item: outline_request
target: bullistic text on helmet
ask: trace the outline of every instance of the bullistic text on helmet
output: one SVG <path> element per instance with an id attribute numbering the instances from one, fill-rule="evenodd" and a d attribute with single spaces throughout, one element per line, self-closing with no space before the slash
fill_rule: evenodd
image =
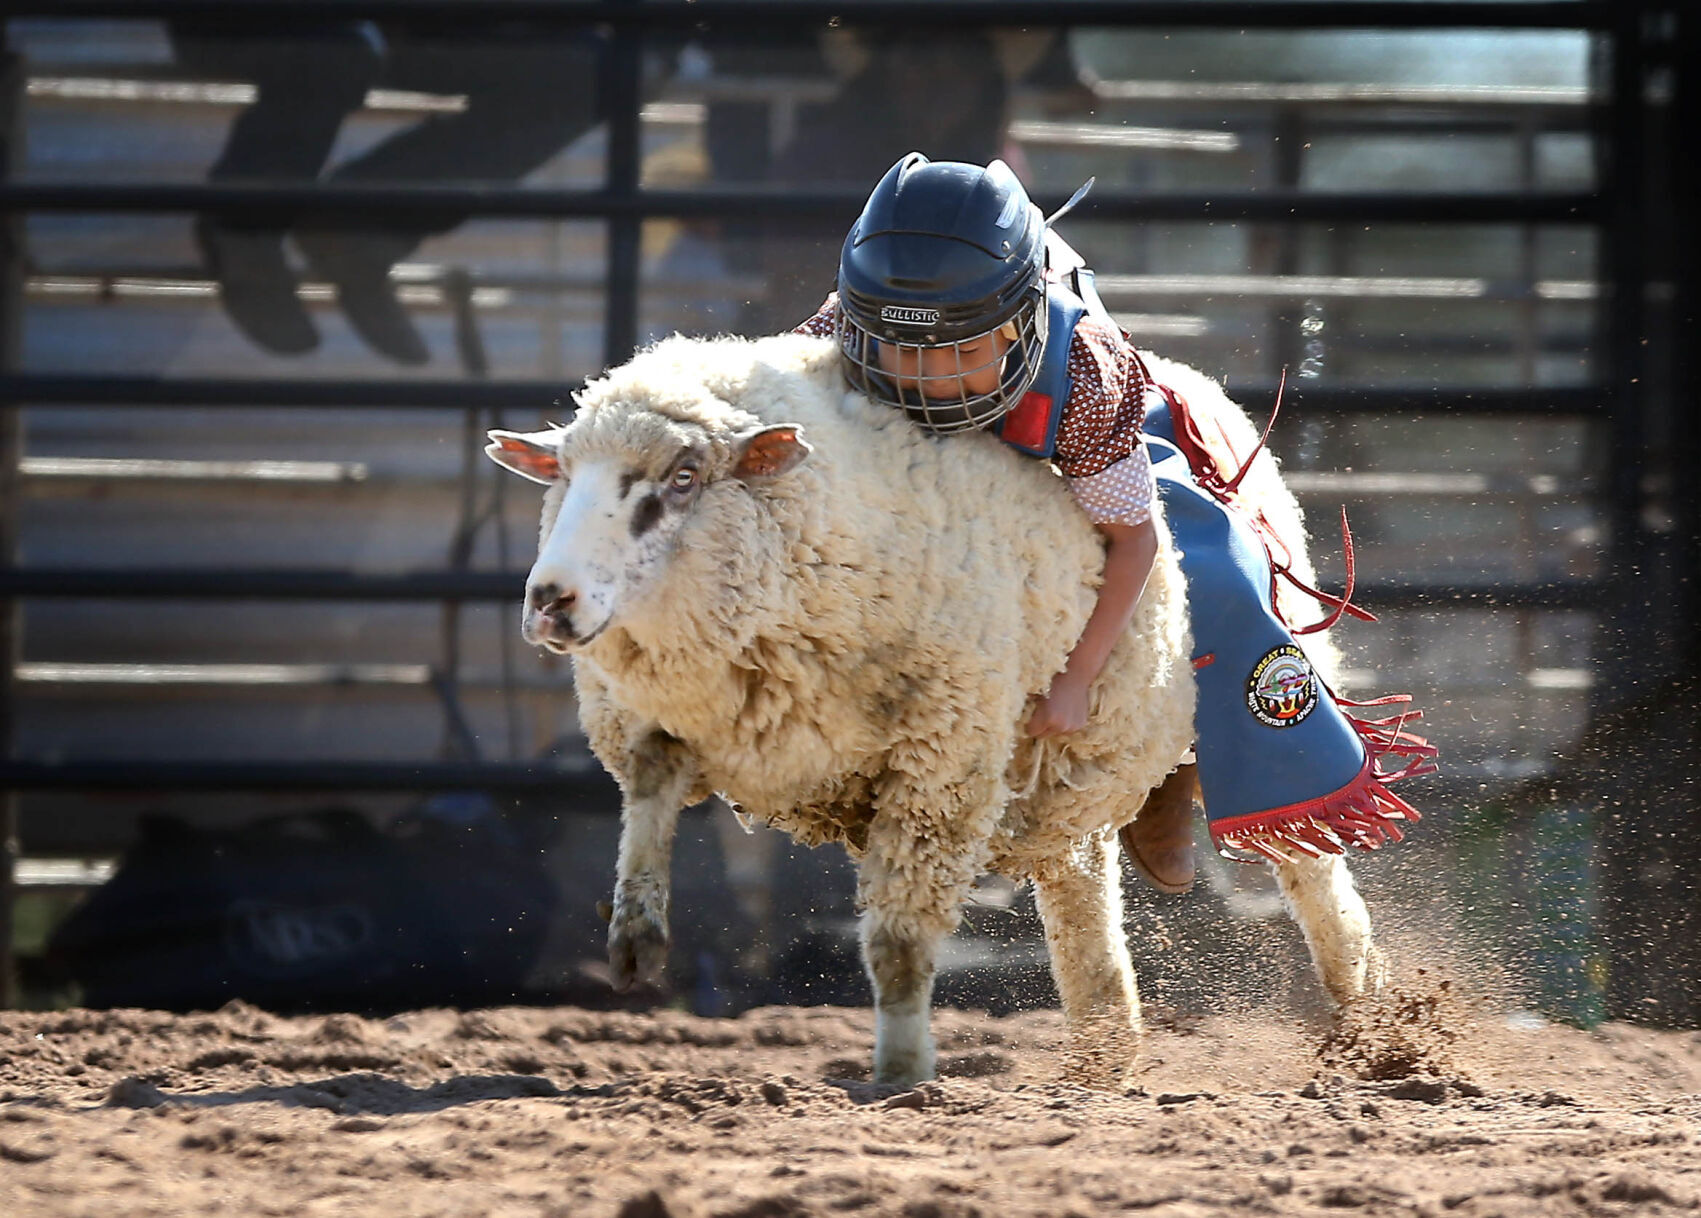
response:
<path id="1" fill-rule="evenodd" d="M 910 325 L 927 326 L 936 325 L 941 317 L 939 309 L 893 305 L 886 305 L 881 308 L 880 318 L 884 322 Z"/>

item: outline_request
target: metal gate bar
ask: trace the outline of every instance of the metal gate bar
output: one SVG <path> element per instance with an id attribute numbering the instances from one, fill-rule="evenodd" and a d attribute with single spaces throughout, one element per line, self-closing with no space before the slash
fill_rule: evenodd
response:
<path id="1" fill-rule="evenodd" d="M 1611 502 L 1620 589 L 1640 547 L 1646 261 L 1638 239 L 1647 153 L 1642 136 L 1645 32 L 1655 15 L 1684 22 L 1686 45 L 1694 45 L 1692 17 L 1669 4 L 1614 0 L 1489 3 L 1357 0 L 1171 0 L 1167 2 L 908 0 L 295 0 L 44 0 L 7 5 L 8 17 L 217 20 L 262 30 L 283 21 L 403 18 L 460 32 L 516 20 L 611 27 L 608 174 L 601 190 L 529 190 L 510 187 L 346 188 L 188 184 L 0 183 L 0 214 L 13 227 L 0 233 L 0 332 L 11 333 L 18 320 L 20 247 L 8 234 L 26 212 L 192 212 L 339 222 L 455 209 L 485 217 L 595 219 L 608 224 L 605 355 L 611 364 L 630 354 L 638 332 L 637 240 L 646 217 L 846 218 L 862 205 L 861 192 L 759 190 L 645 191 L 639 181 L 641 47 L 646 37 L 699 30 L 813 30 L 829 24 L 931 27 L 1023 23 L 1128 27 L 1585 30 L 1604 36 L 1614 62 L 1610 98 L 1585 110 L 1614 159 L 1610 191 L 1438 194 L 1262 192 L 1241 195 L 1100 193 L 1082 212 L 1097 219 L 1199 221 L 1504 223 L 1591 226 L 1606 233 L 1604 271 L 1617 293 L 1606 316 L 1604 383 L 1563 389 L 1307 390 L 1296 412 L 1437 411 L 1582 415 L 1612 420 Z M 0 771 L 0 1004 L 10 1003 L 11 802 L 19 790 L 410 788 L 574 789 L 592 779 L 528 767 L 327 764 L 306 766 L 31 762 L 10 758 L 11 663 L 0 677 L 0 728 L 7 758 Z M 551 383 L 105 378 L 15 372 L 16 358 L 7 347 L 0 363 L 0 428 L 15 428 L 19 406 L 489 407 L 560 401 L 569 388 Z M 520 576 L 512 572 L 412 572 L 393 575 L 224 569 L 166 572 L 17 569 L 8 546 L 0 551 L 0 613 L 9 621 L 21 596 L 80 596 L 455 600 L 509 600 L 517 595 Z M 1383 586 L 1363 590 L 1365 603 L 1599 607 L 1605 581 L 1491 588 Z M 12 153 L 23 80 L 11 58 L 0 103 L 4 152 Z M 1 449 L 0 490 L 11 491 L 17 453 Z M 1694 604 L 1694 542 L 1679 581 Z M 1691 523 L 1696 511 L 1693 485 L 1678 499 Z M 1695 442 L 1693 422 L 1678 434 Z M 9 498 L 0 513 L 15 519 Z"/>
<path id="2" fill-rule="evenodd" d="M 8 4 L 12 15 L 75 18 L 193 19 L 215 17 L 229 24 L 251 20 L 256 26 L 287 19 L 405 18 L 470 28 L 516 20 L 606 24 L 647 29 L 692 29 L 715 22 L 742 29 L 819 28 L 831 24 L 930 27 L 1019 22 L 1065 25 L 1166 26 L 1210 28 L 1320 28 L 1405 29 L 1470 28 L 1609 30 L 1625 8 L 1641 7 L 1633 0 L 1393 0 L 1051 0 L 1045 4 L 1022 0 L 860 0 L 614 0 L 251 0 L 239 6 L 224 0 L 39 0 Z"/>

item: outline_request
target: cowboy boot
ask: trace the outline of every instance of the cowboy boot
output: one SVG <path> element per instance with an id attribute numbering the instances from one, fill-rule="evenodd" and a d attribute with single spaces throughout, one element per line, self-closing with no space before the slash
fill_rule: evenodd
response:
<path id="1" fill-rule="evenodd" d="M 1180 765 L 1152 792 L 1134 820 L 1120 829 L 1120 838 L 1124 849 L 1136 870 L 1159 891 L 1172 894 L 1185 893 L 1193 885 L 1196 868 L 1192 820 L 1199 793 L 1196 764 Z"/>
<path id="2" fill-rule="evenodd" d="M 315 349 L 320 337 L 297 293 L 297 278 L 284 257 L 281 231 L 232 227 L 201 216 L 194 222 L 193 233 L 206 271 L 218 283 L 220 298 L 227 317 L 247 337 L 266 350 L 283 355 L 300 355 Z"/>
<path id="3" fill-rule="evenodd" d="M 376 232 L 325 229 L 297 231 L 295 241 L 313 271 L 335 285 L 339 304 L 352 327 L 370 348 L 403 365 L 422 365 L 430 360 L 430 350 L 398 296 L 397 287 L 390 276 L 393 265 L 416 245 L 413 240 Z"/>

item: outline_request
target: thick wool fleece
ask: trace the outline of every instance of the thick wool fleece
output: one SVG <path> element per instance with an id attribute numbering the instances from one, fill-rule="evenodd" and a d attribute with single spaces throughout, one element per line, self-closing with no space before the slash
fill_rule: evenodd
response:
<path id="1" fill-rule="evenodd" d="M 759 340 L 666 340 L 587 388 L 562 444 L 568 460 L 614 452 L 644 468 L 665 465 L 683 442 L 704 437 L 728 461 L 736 434 L 761 424 L 796 423 L 815 451 L 798 469 L 764 484 L 722 477 L 707 485 L 664 570 L 642 593 L 643 607 L 574 657 L 583 722 L 597 756 L 629 787 L 635 741 L 657 728 L 678 739 L 700 763 L 699 797 L 718 791 L 750 815 L 810 843 L 840 840 L 859 856 L 879 837 L 900 836 L 904 846 L 876 853 L 904 874 L 878 878 L 907 887 L 907 907 L 928 906 L 943 925 L 954 923 L 962 889 L 982 870 L 1031 877 L 1101 830 L 1127 823 L 1191 743 L 1194 694 L 1182 579 L 1167 536 L 1134 620 L 1096 687 L 1090 726 L 1070 736 L 1036 743 L 1021 730 L 1034 700 L 1062 668 L 1093 606 L 1103 555 L 1098 536 L 1051 470 L 983 434 L 938 439 L 844 389 L 831 342 L 793 335 Z"/>

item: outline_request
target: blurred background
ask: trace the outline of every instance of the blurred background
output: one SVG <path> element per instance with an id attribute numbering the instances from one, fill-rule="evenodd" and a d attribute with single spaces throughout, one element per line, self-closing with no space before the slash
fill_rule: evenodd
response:
<path id="1" fill-rule="evenodd" d="M 1396 961 L 1466 972 L 1513 1017 L 1701 1026 L 1697 681 L 1696 168 L 1680 133 L 1701 129 L 1701 20 L 1675 1 L 1093 3 L 668 0 L 64 0 L 10 5 L 0 66 L 0 451 L 4 841 L 0 925 L 6 1003 L 209 1007 L 236 996 L 280 1010 L 526 1000 L 610 1004 L 596 904 L 611 888 L 618 801 L 577 730 L 566 667 L 517 639 L 517 609 L 540 497 L 479 454 L 483 431 L 566 417 L 573 388 L 656 336 L 788 330 L 831 289 L 840 239 L 876 178 L 903 153 L 1012 164 L 1048 212 L 1091 175 L 1098 187 L 1063 226 L 1137 345 L 1203 368 L 1260 417 L 1288 379 L 1272 444 L 1307 509 L 1327 587 L 1345 578 L 1333 521 L 1344 503 L 1354 525 L 1361 602 L 1382 621 L 1340 625 L 1347 696 L 1413 693 L 1444 769 L 1404 791 L 1427 815 L 1406 844 L 1353 863 Z M 631 1000 L 720 1014 L 763 1002 L 864 1002 L 847 863 L 703 808 L 685 817 L 677 854 L 671 989 Z M 1236 1001 L 1322 1002 L 1265 873 L 1206 855 L 1194 893 L 1162 898 L 1128 877 L 1130 939 L 1146 997 L 1179 1013 Z M 942 998 L 1001 1009 L 1053 1000 L 1030 894 L 986 880 L 943 962 Z"/>

